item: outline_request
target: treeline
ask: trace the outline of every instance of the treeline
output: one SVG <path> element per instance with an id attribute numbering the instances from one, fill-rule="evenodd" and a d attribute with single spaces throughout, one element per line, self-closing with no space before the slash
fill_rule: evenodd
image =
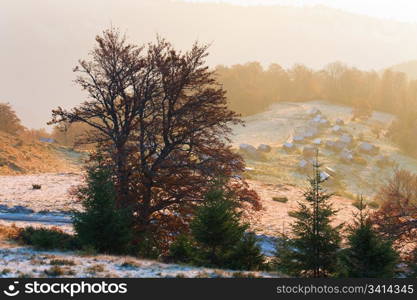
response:
<path id="1" fill-rule="evenodd" d="M 58 143 L 62 145 L 67 147 L 81 149 L 79 148 L 86 149 L 92 149 L 92 145 L 88 145 L 83 143 L 84 139 L 90 134 L 94 134 L 94 129 L 90 126 L 86 124 L 80 123 L 69 124 L 65 122 L 64 123 L 53 127 L 52 132 L 50 136 Z"/>
<path id="2" fill-rule="evenodd" d="M 37 141 L 41 138 L 52 138 L 52 135 L 42 128 L 40 129 L 30 129 L 23 126 L 20 119 L 13 108 L 9 103 L 0 103 L 0 131 L 14 136 L 19 136 L 22 140 L 31 142 L 36 140 Z"/>
<path id="3" fill-rule="evenodd" d="M 417 101 L 417 80 L 408 80 L 407 76 L 403 73 L 387 70 L 381 74 L 374 71 L 363 71 L 356 68 L 349 67 L 339 62 L 331 63 L 321 70 L 314 70 L 302 65 L 296 65 L 289 69 L 285 69 L 277 64 L 272 64 L 265 70 L 257 61 L 241 65 L 235 65 L 230 67 L 220 66 L 216 67 L 216 72 L 219 80 L 226 90 L 229 104 L 232 109 L 244 115 L 250 115 L 264 110 L 271 104 L 282 101 L 294 101 L 325 100 L 331 103 L 340 104 L 356 107 L 368 107 L 372 109 L 402 115 L 411 107 L 416 107 Z"/>
<path id="4" fill-rule="evenodd" d="M 23 126 L 21 120 L 16 113 L 12 106 L 8 103 L 0 103 L 0 131 L 11 135 L 20 137 L 26 141 L 38 141 L 43 138 L 51 139 L 60 144 L 66 146 L 73 148 L 81 147 L 85 148 L 86 146 L 81 145 L 83 137 L 85 137 L 88 133 L 93 131 L 91 127 L 85 124 L 75 123 L 77 124 L 62 124 L 58 126 L 54 126 L 51 133 L 42 128 L 38 129 L 31 129 Z"/>
<path id="5" fill-rule="evenodd" d="M 398 117 L 398 121 L 394 123 L 389 133 L 393 141 L 397 143 L 406 151 L 415 155 L 417 151 L 417 140 L 413 138 L 417 132 L 417 80 L 409 80 L 404 73 L 387 70 L 381 74 L 374 71 L 363 71 L 356 68 L 349 67 L 339 62 L 332 63 L 321 70 L 314 70 L 302 65 L 296 65 L 286 70 L 277 64 L 272 64 L 265 70 L 257 61 L 242 65 L 235 65 L 230 67 L 220 66 L 216 67 L 216 72 L 219 81 L 227 92 L 228 103 L 231 109 L 245 116 L 261 112 L 267 109 L 271 104 L 283 101 L 297 101 L 324 100 L 332 103 L 350 106 L 357 111 L 366 112 L 372 110 L 377 110 L 394 114 Z"/>

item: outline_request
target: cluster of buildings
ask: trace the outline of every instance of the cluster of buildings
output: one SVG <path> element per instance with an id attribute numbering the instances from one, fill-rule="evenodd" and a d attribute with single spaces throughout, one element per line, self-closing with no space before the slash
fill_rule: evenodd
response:
<path id="1" fill-rule="evenodd" d="M 393 164 L 387 156 L 381 155 L 379 147 L 371 143 L 355 137 L 350 133 L 349 126 L 345 121 L 339 118 L 335 120 L 331 121 L 317 108 L 312 108 L 307 112 L 306 119 L 306 124 L 300 128 L 296 128 L 291 136 L 286 142 L 282 144 L 282 149 L 288 153 L 300 153 L 300 157 L 296 167 L 299 172 L 302 173 L 310 171 L 318 148 L 321 155 L 331 155 L 339 159 L 340 163 L 351 164 L 360 164 L 365 165 L 369 162 L 370 158 L 375 159 L 378 166 L 382 168 Z M 240 144 L 240 151 L 254 159 L 262 157 L 263 153 L 270 152 L 272 148 L 268 145 L 262 144 L 257 147 L 247 144 Z M 337 174 L 334 170 L 327 168 L 326 172 L 321 175 L 327 178 Z"/>

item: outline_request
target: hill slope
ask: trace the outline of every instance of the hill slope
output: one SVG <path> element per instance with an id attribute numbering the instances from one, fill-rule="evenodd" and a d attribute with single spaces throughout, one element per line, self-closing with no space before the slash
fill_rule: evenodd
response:
<path id="1" fill-rule="evenodd" d="M 31 173 L 36 173 L 74 171 L 78 170 L 77 161 L 80 161 L 82 155 L 68 149 L 51 144 L 34 141 L 30 142 L 22 140 L 22 138 L 2 132 L 0 132 L 0 175 L 11 175 Z"/>

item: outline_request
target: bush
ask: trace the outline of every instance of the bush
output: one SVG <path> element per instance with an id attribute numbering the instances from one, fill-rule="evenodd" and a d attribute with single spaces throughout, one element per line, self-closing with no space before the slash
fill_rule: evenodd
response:
<path id="1" fill-rule="evenodd" d="M 202 206 L 198 208 L 195 216 L 191 224 L 191 236 L 180 235 L 170 248 L 170 257 L 177 261 L 212 267 L 242 269 L 240 270 L 261 269 L 264 260 L 257 242 L 255 235 L 245 232 L 248 227 L 247 223 L 242 225 L 240 219 L 241 215 L 236 209 L 233 197 L 220 188 L 210 190 L 206 196 L 206 201 Z"/>
<path id="2" fill-rule="evenodd" d="M 149 231 L 143 232 L 138 233 L 136 237 L 139 243 L 135 244 L 131 251 L 136 255 L 147 258 L 152 259 L 158 259 L 162 252 L 161 250 L 162 248 L 158 240 L 159 234 L 149 229 Z"/>
<path id="3" fill-rule="evenodd" d="M 235 248 L 232 252 L 229 258 L 229 262 L 228 266 L 233 269 L 248 270 L 258 270 L 262 268 L 264 263 L 264 258 L 258 245 L 256 237 L 253 233 L 245 234 L 241 241 L 237 244 Z"/>
<path id="4" fill-rule="evenodd" d="M 243 237 L 244 233 L 248 226 L 240 224 L 240 214 L 235 211 L 234 205 L 231 199 L 226 198 L 223 190 L 217 189 L 209 192 L 206 198 L 206 202 L 198 209 L 195 217 L 191 224 L 191 229 L 192 235 L 198 245 L 199 251 L 198 251 L 201 264 L 209 266 L 221 267 L 227 264 L 227 256 L 231 248 L 235 247 Z"/>
<path id="5" fill-rule="evenodd" d="M 78 252 L 79 255 L 84 256 L 94 256 L 98 254 L 97 250 L 92 246 L 90 245 L 82 245 L 80 250 Z"/>
<path id="6" fill-rule="evenodd" d="M 131 260 L 127 260 L 123 262 L 120 266 L 122 268 L 127 268 L 132 269 L 140 267 L 140 264 L 137 262 Z"/>
<path id="7" fill-rule="evenodd" d="M 288 202 L 288 198 L 286 197 L 273 197 L 272 200 L 277 202 L 286 203 Z"/>
<path id="8" fill-rule="evenodd" d="M 7 268 L 4 268 L 0 273 L 0 274 L 5 275 L 6 275 L 12 272 L 11 269 Z"/>
<path id="9" fill-rule="evenodd" d="M 73 218 L 74 228 L 81 243 L 84 248 L 88 247 L 96 249 L 98 252 L 113 253 L 128 253 L 132 238 L 131 217 L 128 210 L 123 210 L 115 208 L 115 203 L 116 193 L 110 169 L 102 165 L 100 159 L 97 165 L 90 167 L 87 171 L 87 186 L 79 189 L 78 193 L 78 197 L 81 201 L 85 211 L 75 213 Z"/>
<path id="10" fill-rule="evenodd" d="M 175 241 L 171 246 L 169 250 L 169 259 L 170 259 L 177 262 L 187 263 L 191 263 L 194 261 L 195 257 L 195 247 L 192 242 L 190 237 L 187 236 L 187 235 L 181 234 Z"/>
<path id="11" fill-rule="evenodd" d="M 375 228 L 380 234 L 394 242 L 395 247 L 401 250 L 401 256 L 405 259 L 405 263 L 409 263 L 413 264 L 414 254 L 417 250 L 417 244 L 411 241 L 417 241 L 417 224 L 415 221 L 417 217 L 417 175 L 405 170 L 397 169 L 394 174 L 380 189 L 375 198 L 380 207 L 370 215 L 373 224 L 375 224 Z"/>
<path id="12" fill-rule="evenodd" d="M 10 105 L 11 104 L 5 103 L 0 103 L 0 131 L 3 131 L 13 135 L 15 135 L 24 130 L 24 128 L 21 124 L 20 120 L 17 116 L 15 112 Z"/>
<path id="13" fill-rule="evenodd" d="M 105 269 L 104 265 L 100 264 L 97 264 L 93 265 L 87 268 L 86 271 L 87 273 L 94 274 L 102 272 L 106 271 L 105 270 Z"/>
<path id="14" fill-rule="evenodd" d="M 60 267 L 56 265 L 55 265 L 48 269 L 44 270 L 44 272 L 47 276 L 54 277 L 61 276 L 65 274 L 65 270 Z"/>
<path id="15" fill-rule="evenodd" d="M 235 272 L 232 274 L 233 278 L 262 278 L 262 276 L 256 276 L 258 275 L 251 273 L 239 272 Z"/>
<path id="16" fill-rule="evenodd" d="M 55 259 L 51 260 L 49 264 L 52 265 L 56 265 L 60 266 L 65 265 L 74 266 L 75 264 L 76 263 L 72 260 L 62 259 Z"/>
<path id="17" fill-rule="evenodd" d="M 364 201 L 359 197 L 357 197 L 355 201 L 351 204 L 354 206 L 358 209 L 360 210 L 362 206 L 363 205 L 370 208 L 375 209 L 379 208 L 379 204 L 378 202 L 374 200 L 370 201 L 365 202 L 367 203 L 361 203 Z"/>
<path id="18" fill-rule="evenodd" d="M 368 204 L 368 206 L 374 209 L 380 208 L 379 207 L 379 203 L 376 201 L 370 201 L 366 204 Z"/>
<path id="19" fill-rule="evenodd" d="M 44 250 L 51 250 L 55 249 L 66 250 L 74 250 L 79 249 L 79 243 L 77 239 L 72 235 L 66 233 L 57 229 L 36 228 L 32 227 L 23 228 L 16 238 L 20 242 L 27 245 L 33 246 L 36 248 Z"/>

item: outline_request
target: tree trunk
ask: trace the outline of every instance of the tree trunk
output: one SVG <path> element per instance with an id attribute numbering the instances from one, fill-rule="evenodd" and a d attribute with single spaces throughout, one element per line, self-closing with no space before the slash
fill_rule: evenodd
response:
<path id="1" fill-rule="evenodd" d="M 118 147 L 116 154 L 116 165 L 117 185 L 116 208 L 126 208 L 130 205 L 129 200 L 129 178 L 127 170 L 127 155 L 123 147 Z"/>

